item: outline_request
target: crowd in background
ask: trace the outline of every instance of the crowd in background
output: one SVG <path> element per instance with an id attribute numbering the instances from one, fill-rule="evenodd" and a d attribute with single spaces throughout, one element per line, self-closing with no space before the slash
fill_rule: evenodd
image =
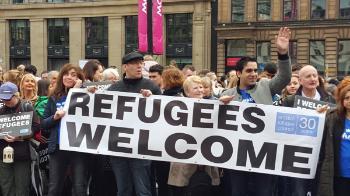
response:
<path id="1" fill-rule="evenodd" d="M 81 196 L 85 195 L 104 196 L 116 195 L 121 196 L 163 196 L 212 195 L 243 196 L 253 195 L 260 196 L 303 196 L 310 195 L 339 196 L 348 195 L 350 191 L 350 112 L 350 77 L 340 78 L 323 78 L 312 65 L 290 65 L 288 55 L 289 29 L 281 29 L 277 38 L 278 63 L 267 63 L 263 70 L 257 70 L 257 61 L 250 57 L 243 57 L 232 70 L 220 77 L 214 72 L 206 69 L 198 70 L 191 64 L 179 69 L 175 62 L 167 66 L 160 65 L 150 56 L 134 52 L 124 55 L 121 68 L 112 67 L 106 68 L 97 60 L 89 60 L 82 69 L 75 64 L 64 64 L 60 70 L 43 71 L 38 77 L 35 65 L 19 65 L 16 69 L 5 71 L 1 68 L 0 73 L 0 95 L 4 87 L 11 89 L 12 97 L 8 99 L 0 97 L 3 104 L 0 115 L 16 112 L 21 102 L 30 102 L 30 108 L 40 120 L 33 119 L 32 129 L 34 133 L 32 138 L 14 138 L 10 136 L 0 140 L 0 150 L 9 145 L 14 148 L 14 162 L 10 164 L 0 161 L 0 187 L 2 196 L 13 196 L 42 195 L 57 196 L 64 195 Z M 114 81 L 108 90 L 140 93 L 147 97 L 154 95 L 177 96 L 221 101 L 226 104 L 232 101 L 237 101 L 289 107 L 293 107 L 295 95 L 337 104 L 336 109 L 327 111 L 326 122 L 319 163 L 315 179 L 303 179 L 223 169 L 215 167 L 190 164 L 143 160 L 119 157 L 112 157 L 59 150 L 59 123 L 64 114 L 63 107 L 70 88 L 82 88 L 83 82 L 99 82 L 101 81 Z M 49 156 L 49 162 L 36 168 L 37 159 L 30 156 L 30 151 L 43 144 L 47 145 Z M 210 180 L 210 188 L 203 187 L 199 190 L 192 189 L 194 177 L 197 173 L 206 174 L 197 178 Z M 32 140 L 37 141 L 35 146 Z M 38 174 L 39 178 L 32 173 Z"/>

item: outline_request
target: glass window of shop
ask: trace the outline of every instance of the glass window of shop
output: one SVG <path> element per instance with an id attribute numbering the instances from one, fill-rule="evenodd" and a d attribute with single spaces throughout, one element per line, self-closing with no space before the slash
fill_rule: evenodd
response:
<path id="1" fill-rule="evenodd" d="M 323 19 L 325 18 L 326 8 L 326 0 L 311 0 L 311 19 Z"/>
<path id="2" fill-rule="evenodd" d="M 340 5 L 339 3 L 340 9 L 339 13 L 340 13 L 339 17 L 343 19 L 350 19 L 350 1 L 348 0 L 340 0 Z"/>
<path id="3" fill-rule="evenodd" d="M 266 64 L 271 62 L 271 43 L 268 41 L 263 41 L 261 42 L 257 42 L 256 45 L 256 57 L 258 65 L 259 72 L 260 70 L 261 72 L 264 68 Z"/>
<path id="4" fill-rule="evenodd" d="M 86 43 L 85 52 L 86 56 L 84 57 L 87 59 L 98 59 L 106 68 L 108 65 L 108 17 L 90 17 L 85 19 L 85 25 Z"/>
<path id="5" fill-rule="evenodd" d="M 325 42 L 321 40 L 318 40 L 314 41 L 310 41 L 309 60 L 310 65 L 314 66 L 318 71 L 319 74 L 322 75 L 324 74 L 325 68 Z"/>
<path id="6" fill-rule="evenodd" d="M 69 20 L 65 18 L 62 18 L 58 19 L 47 19 L 48 33 L 48 70 L 60 70 L 60 69 L 64 64 L 69 62 Z"/>
<path id="7" fill-rule="evenodd" d="M 131 52 L 134 51 L 138 50 L 138 16 L 126 16 L 125 19 L 125 52 L 126 54 Z"/>
<path id="8" fill-rule="evenodd" d="M 232 7 L 232 22 L 243 22 L 245 18 L 244 16 L 245 12 L 245 0 L 233 0 L 231 1 Z"/>
<path id="9" fill-rule="evenodd" d="M 346 76 L 350 75 L 350 40 L 339 40 L 338 43 L 338 76 Z"/>
<path id="10" fill-rule="evenodd" d="M 167 50 L 166 48 L 167 63 L 174 62 L 181 68 L 188 64 L 192 64 L 192 14 L 188 13 L 183 14 L 172 14 L 166 15 L 166 36 L 167 34 L 166 40 Z"/>
<path id="11" fill-rule="evenodd" d="M 247 55 L 246 46 L 246 40 L 226 40 L 226 50 L 225 69 L 225 73 L 229 72 L 230 70 L 234 69 L 234 68 L 239 60 L 243 57 Z"/>
<path id="12" fill-rule="evenodd" d="M 286 21 L 293 21 L 297 19 L 297 0 L 284 0 L 283 3 L 283 20 Z"/>
<path id="13" fill-rule="evenodd" d="M 12 69 L 17 67 L 17 66 L 21 64 L 28 65 L 30 64 L 30 24 L 29 20 L 10 20 L 9 22 L 10 34 L 10 68 Z"/>
<path id="14" fill-rule="evenodd" d="M 266 21 L 271 20 L 271 0 L 257 0 L 257 20 L 260 21 Z"/>

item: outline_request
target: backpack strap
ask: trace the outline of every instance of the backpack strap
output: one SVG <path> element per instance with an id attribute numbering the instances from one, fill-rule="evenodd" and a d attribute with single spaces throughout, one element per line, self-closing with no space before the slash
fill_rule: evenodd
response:
<path id="1" fill-rule="evenodd" d="M 21 102 L 19 106 L 16 111 L 16 112 L 20 113 L 21 112 L 26 112 L 30 109 L 28 109 L 29 107 L 29 103 L 31 106 L 31 103 L 27 101 L 23 100 L 21 100 Z"/>

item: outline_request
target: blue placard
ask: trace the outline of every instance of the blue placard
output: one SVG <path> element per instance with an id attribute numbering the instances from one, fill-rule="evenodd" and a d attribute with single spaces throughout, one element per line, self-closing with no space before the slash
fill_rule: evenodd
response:
<path id="1" fill-rule="evenodd" d="M 317 137 L 317 130 L 319 121 L 319 117 L 314 116 L 310 116 L 293 114 L 277 112 L 276 121 L 275 132 L 280 133 L 299 135 L 309 136 L 313 137 Z"/>

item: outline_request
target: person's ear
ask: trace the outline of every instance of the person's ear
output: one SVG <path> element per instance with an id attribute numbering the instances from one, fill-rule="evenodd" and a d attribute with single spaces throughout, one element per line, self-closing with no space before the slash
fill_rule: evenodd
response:
<path id="1" fill-rule="evenodd" d="M 239 79 L 242 73 L 241 71 L 236 71 L 236 74 Z"/>

